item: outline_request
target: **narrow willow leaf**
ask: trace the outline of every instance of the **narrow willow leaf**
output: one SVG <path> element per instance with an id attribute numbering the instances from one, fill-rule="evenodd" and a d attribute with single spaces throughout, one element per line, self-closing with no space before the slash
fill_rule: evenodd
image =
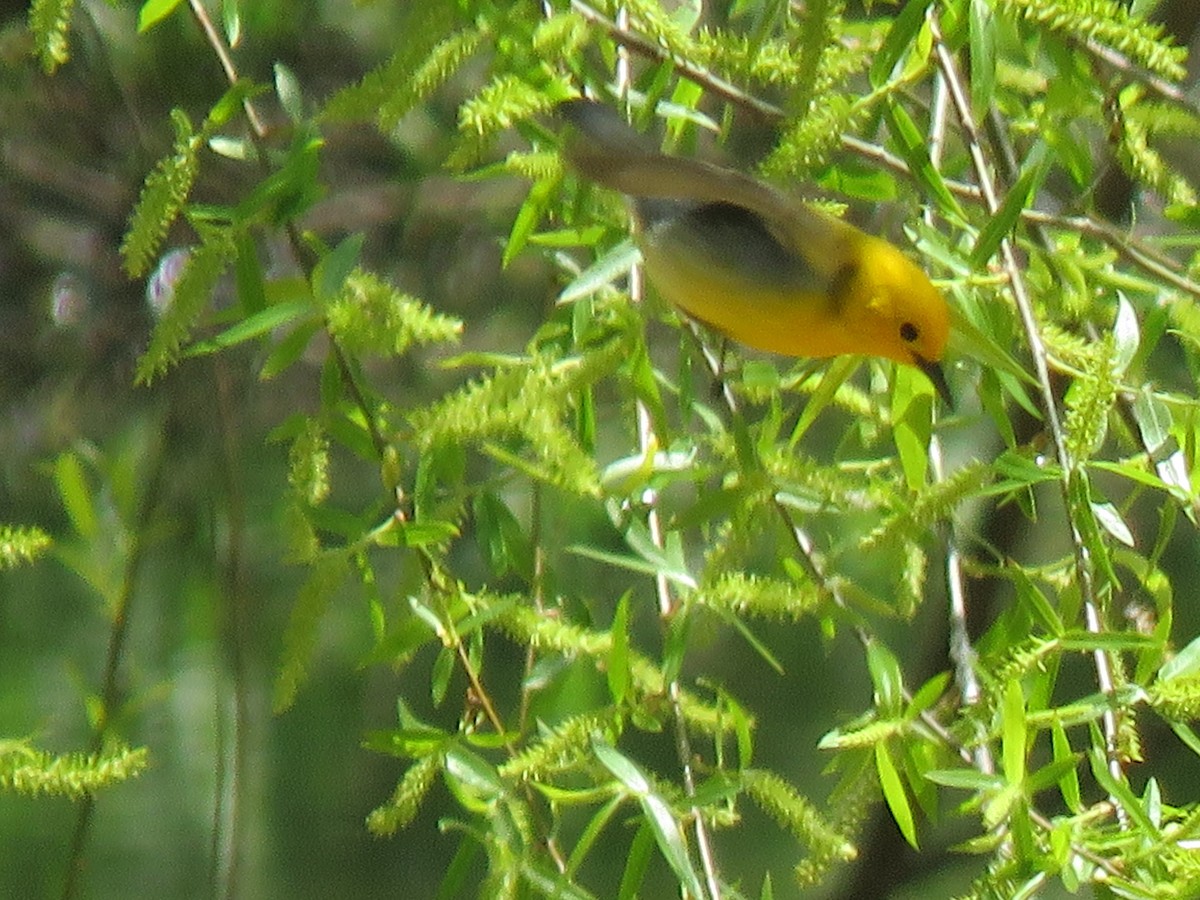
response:
<path id="1" fill-rule="evenodd" d="M 568 304 L 605 288 L 609 288 L 617 278 L 624 277 L 641 258 L 640 251 L 632 240 L 625 240 L 604 253 L 601 257 L 577 276 L 562 290 L 557 299 L 557 304 Z"/>
<path id="2" fill-rule="evenodd" d="M 1006 196 L 999 209 L 990 217 L 980 233 L 970 255 L 970 263 L 973 269 L 980 269 L 984 267 L 1019 220 L 1022 213 L 1031 205 L 1036 193 L 1049 170 L 1049 166 L 1043 163 L 1034 163 L 1024 170 Z"/>
<path id="3" fill-rule="evenodd" d="M 1068 809 L 1075 813 L 1082 811 L 1082 803 L 1078 773 L 1074 764 L 1069 771 L 1064 772 L 1058 780 L 1058 785 L 1064 801 Z M 1056 762 L 1069 759 L 1073 761 L 1078 760 L 1078 755 L 1073 752 L 1065 729 L 1061 721 L 1056 719 L 1051 726 L 1051 732 L 1053 756 Z"/>
<path id="4" fill-rule="evenodd" d="M 1114 505 L 1109 502 L 1092 502 L 1091 508 L 1096 520 L 1104 530 L 1108 532 L 1112 537 L 1131 548 L 1135 547 L 1135 540 L 1131 530 Z"/>
<path id="5" fill-rule="evenodd" d="M 211 338 L 194 343 L 185 352 L 184 356 L 198 356 L 207 355 L 248 341 L 270 332 L 311 311 L 311 305 L 305 301 L 289 304 L 277 304 L 245 318 L 236 324 Z"/>
<path id="6" fill-rule="evenodd" d="M 926 22 L 925 12 L 932 0 L 912 0 L 903 5 L 899 13 L 892 19 L 891 26 L 879 50 L 874 57 L 869 74 L 871 86 L 877 89 L 882 87 L 890 80 L 892 73 L 901 57 L 917 45 L 915 37 Z"/>
<path id="7" fill-rule="evenodd" d="M 291 68 L 280 62 L 276 62 L 273 67 L 276 93 L 279 99 L 281 106 L 293 123 L 297 123 L 303 120 L 305 114 L 303 93 L 299 80 Z"/>
<path id="8" fill-rule="evenodd" d="M 1057 642 L 1065 649 L 1089 652 L 1100 650 L 1112 652 L 1139 652 L 1155 646 L 1159 642 L 1154 636 L 1134 632 L 1110 633 L 1095 633 L 1081 629 L 1067 631 Z"/>
<path id="9" fill-rule="evenodd" d="M 624 802 L 624 798 L 618 794 L 600 807 L 588 822 L 582 831 L 567 861 L 566 874 L 573 877 L 594 846 L 601 833 L 617 813 Z"/>
<path id="10" fill-rule="evenodd" d="M 923 777 L 935 783 L 943 786 L 981 792 L 997 790 L 1004 786 L 1000 776 L 985 773 L 975 769 L 951 769 L 949 770 L 931 770 L 923 773 Z"/>
<path id="11" fill-rule="evenodd" d="M 629 850 L 617 895 L 617 900 L 636 900 L 640 895 L 641 888 L 648 868 L 654 844 L 654 837 L 647 823 L 643 822 L 636 831 Z"/>
<path id="12" fill-rule="evenodd" d="M 627 590 L 618 601 L 611 628 L 612 644 L 607 660 L 606 677 L 610 693 L 614 701 L 618 706 L 624 703 L 630 682 L 629 659 L 629 611 L 631 599 L 631 591 Z"/>
<path id="13" fill-rule="evenodd" d="M 969 0 L 968 20 L 971 104 L 977 120 L 982 120 L 986 118 L 992 105 L 996 79 L 996 40 L 997 28 L 991 3 L 986 0 Z"/>
<path id="14" fill-rule="evenodd" d="M 313 295 L 321 307 L 325 307 L 333 301 L 341 291 L 347 279 L 358 264 L 365 237 L 363 233 L 356 232 L 343 239 L 336 248 L 323 255 L 314 268 L 312 278 Z"/>
<path id="15" fill-rule="evenodd" d="M 94 538 L 98 529 L 98 519 L 93 500 L 92 493 L 79 458 L 75 453 L 61 453 L 55 460 L 54 471 L 55 483 L 59 496 L 77 534 L 86 539 Z"/>
<path id="16" fill-rule="evenodd" d="M 911 366 L 897 366 L 893 380 L 892 403 L 892 423 L 893 437 L 909 491 L 918 492 L 926 486 L 929 461 L 928 449 L 932 431 L 932 416 L 933 394 L 927 380 Z"/>
<path id="17" fill-rule="evenodd" d="M 137 30 L 139 34 L 145 33 L 172 13 L 183 0 L 147 0 L 141 7 L 138 15 Z"/>
<path id="18" fill-rule="evenodd" d="M 1015 787 L 1023 783 L 1026 770 L 1026 743 L 1025 702 L 1020 681 L 1012 678 L 1005 686 L 1002 711 L 1002 757 L 1005 777 L 1008 783 Z"/>
<path id="19" fill-rule="evenodd" d="M 1118 306 L 1113 328 L 1113 345 L 1114 351 L 1111 363 L 1113 379 L 1123 378 L 1130 363 L 1136 357 L 1140 344 L 1140 330 L 1136 312 L 1123 292 L 1118 291 Z"/>
<path id="20" fill-rule="evenodd" d="M 649 827 L 661 852 L 684 887 L 697 897 L 704 896 L 699 877 L 693 867 L 682 838 L 681 827 L 665 800 L 653 791 L 651 783 L 636 764 L 614 747 L 601 741 L 593 741 L 593 749 L 597 758 L 625 787 L 637 797 L 643 809 L 644 821 Z"/>
<path id="21" fill-rule="evenodd" d="M 1100 786 L 1119 802 L 1128 816 L 1132 819 L 1134 824 L 1144 830 L 1146 840 L 1161 840 L 1161 833 L 1146 813 L 1142 801 L 1133 793 L 1125 779 L 1115 777 L 1109 769 L 1107 760 L 1101 750 L 1095 748 L 1088 756 L 1093 774 Z"/>
<path id="22" fill-rule="evenodd" d="M 926 137 L 900 103 L 889 99 L 884 108 L 890 131 L 900 153 L 908 164 L 913 176 L 929 196 L 937 200 L 940 211 L 949 217 L 959 220 L 963 219 L 963 213 L 957 201 L 950 192 L 943 178 L 930 159 Z"/>
<path id="23" fill-rule="evenodd" d="M 1192 640 L 1180 650 L 1162 666 L 1158 674 L 1158 680 L 1165 681 L 1181 678 L 1191 678 L 1200 675 L 1200 636 Z"/>
<path id="24" fill-rule="evenodd" d="M 826 368 L 817 389 L 808 400 L 800 417 L 789 438 L 789 448 L 794 450 L 803 436 L 816 420 L 822 411 L 832 403 L 838 390 L 857 370 L 862 363 L 862 357 L 848 355 L 833 359 Z"/>
<path id="25" fill-rule="evenodd" d="M 1065 633 L 1065 626 L 1060 616 L 1041 590 L 1036 586 L 1022 567 L 1015 565 L 1006 568 L 1012 578 L 1018 601 L 1028 609 L 1033 618 L 1039 622 L 1053 636 L 1058 637 Z"/>
<path id="26" fill-rule="evenodd" d="M 265 360 L 259 374 L 261 380 L 269 380 L 287 369 L 299 360 L 317 332 L 321 330 L 322 324 L 319 318 L 315 317 L 298 323 L 284 338 L 277 343 Z"/>
<path id="27" fill-rule="evenodd" d="M 507 268 L 526 246 L 538 225 L 543 220 L 547 208 L 558 187 L 558 179 L 542 179 L 532 185 L 513 222 L 502 256 L 502 267 Z"/>
<path id="28" fill-rule="evenodd" d="M 306 582 L 299 593 L 283 635 L 283 657 L 276 680 L 273 705 L 275 712 L 282 712 L 291 706 L 301 684 L 306 680 L 308 665 L 316 646 L 318 626 L 334 593 L 340 586 L 349 570 L 349 559 L 345 553 L 331 552 L 321 557 L 312 568 Z"/>
<path id="29" fill-rule="evenodd" d="M 919 849 L 912 810 L 902 781 L 888 751 L 886 742 L 882 741 L 875 744 L 874 750 L 876 770 L 885 799 L 895 821 L 906 841 L 915 849 Z"/>
<path id="30" fill-rule="evenodd" d="M 903 702 L 903 679 L 899 661 L 893 653 L 879 641 L 871 641 L 867 648 L 867 662 L 874 689 L 876 707 L 882 717 L 893 718 L 901 714 Z"/>
<path id="31" fill-rule="evenodd" d="M 241 42 L 242 26 L 240 7 L 240 0 L 223 0 L 221 5 L 223 26 L 227 43 L 231 49 L 236 49 Z"/>
<path id="32" fill-rule="evenodd" d="M 453 900 L 464 896 L 464 887 L 468 877 L 471 873 L 481 849 L 477 834 L 468 834 L 463 836 L 439 886 L 435 900 Z"/>

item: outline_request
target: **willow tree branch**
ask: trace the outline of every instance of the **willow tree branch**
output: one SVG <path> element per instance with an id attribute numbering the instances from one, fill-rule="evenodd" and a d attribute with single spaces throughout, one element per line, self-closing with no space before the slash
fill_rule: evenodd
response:
<path id="1" fill-rule="evenodd" d="M 786 111 L 736 86 L 707 69 L 680 58 L 626 26 L 621 27 L 581 0 L 572 0 L 572 8 L 590 23 L 600 28 L 630 52 L 657 63 L 670 62 L 682 76 L 729 102 L 769 121 L 779 122 L 786 118 Z M 1028 223 L 1049 225 L 1080 233 L 1098 239 L 1112 247 L 1123 259 L 1144 272 L 1195 298 L 1200 300 L 1200 285 L 1188 278 L 1178 263 L 1160 255 L 1136 239 L 1101 221 L 1085 216 L 1066 217 L 1034 210 L 1022 210 L 1021 219 Z M 912 181 L 912 174 L 905 162 L 882 147 L 852 135 L 842 135 L 840 140 L 844 149 Z M 979 186 L 946 179 L 947 189 L 956 196 L 978 205 L 986 205 Z"/>
<path id="2" fill-rule="evenodd" d="M 1060 483 L 1075 561 L 1075 570 L 1085 613 L 1085 626 L 1090 633 L 1100 634 L 1102 627 L 1095 587 L 1095 575 L 1089 551 L 1083 540 L 1070 495 L 1071 480 L 1077 465 L 1068 448 L 1049 371 L 1048 357 L 1034 309 L 1011 239 L 1006 236 L 1000 245 L 1001 264 L 1008 278 L 1034 364 L 1047 426 L 1052 438 L 1057 461 L 1062 473 Z M 999 202 L 988 161 L 985 156 L 969 101 L 955 62 L 942 37 L 937 15 L 929 17 L 937 64 L 945 79 L 983 197 L 986 211 L 994 215 L 999 208 Z M 1121 778 L 1123 773 L 1118 752 L 1116 715 L 1110 704 L 1103 718 L 1109 768 L 1114 777 Z M 1111 662 L 1106 652 L 1098 648 L 1093 655 L 1099 689 L 1111 698 L 1116 694 Z M 1120 816 L 1125 814 L 1116 798 L 1111 799 Z"/>

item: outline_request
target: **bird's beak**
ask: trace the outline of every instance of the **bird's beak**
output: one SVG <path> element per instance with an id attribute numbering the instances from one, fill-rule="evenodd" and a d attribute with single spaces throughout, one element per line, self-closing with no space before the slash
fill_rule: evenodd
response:
<path id="1" fill-rule="evenodd" d="M 940 363 L 936 361 L 927 360 L 918 355 L 914 354 L 914 365 L 922 371 L 929 379 L 949 409 L 954 410 L 955 404 Z"/>

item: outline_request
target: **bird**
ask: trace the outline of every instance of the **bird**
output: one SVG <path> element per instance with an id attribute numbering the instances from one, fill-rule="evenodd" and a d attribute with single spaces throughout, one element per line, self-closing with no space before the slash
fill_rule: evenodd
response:
<path id="1" fill-rule="evenodd" d="M 558 102 L 554 111 L 567 128 L 562 150 L 567 161 L 584 178 L 630 197 L 647 278 L 663 298 L 697 322 L 748 347 L 794 357 L 824 358 L 848 354 L 876 356 L 919 368 L 948 405 L 954 406 L 941 364 L 949 332 L 948 305 L 925 273 L 896 247 L 744 173 L 700 160 L 664 154 L 649 138 L 632 128 L 611 105 L 583 97 Z"/>

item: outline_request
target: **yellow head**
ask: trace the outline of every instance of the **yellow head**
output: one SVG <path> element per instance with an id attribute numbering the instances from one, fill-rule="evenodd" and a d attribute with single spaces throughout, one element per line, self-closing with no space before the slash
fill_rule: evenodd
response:
<path id="1" fill-rule="evenodd" d="M 942 359 L 949 332 L 949 312 L 945 301 L 922 270 L 893 246 L 882 239 L 859 232 L 856 236 L 859 246 L 855 261 L 838 293 L 839 315 L 861 351 L 921 368 L 944 396 L 948 395 L 938 362 Z"/>

